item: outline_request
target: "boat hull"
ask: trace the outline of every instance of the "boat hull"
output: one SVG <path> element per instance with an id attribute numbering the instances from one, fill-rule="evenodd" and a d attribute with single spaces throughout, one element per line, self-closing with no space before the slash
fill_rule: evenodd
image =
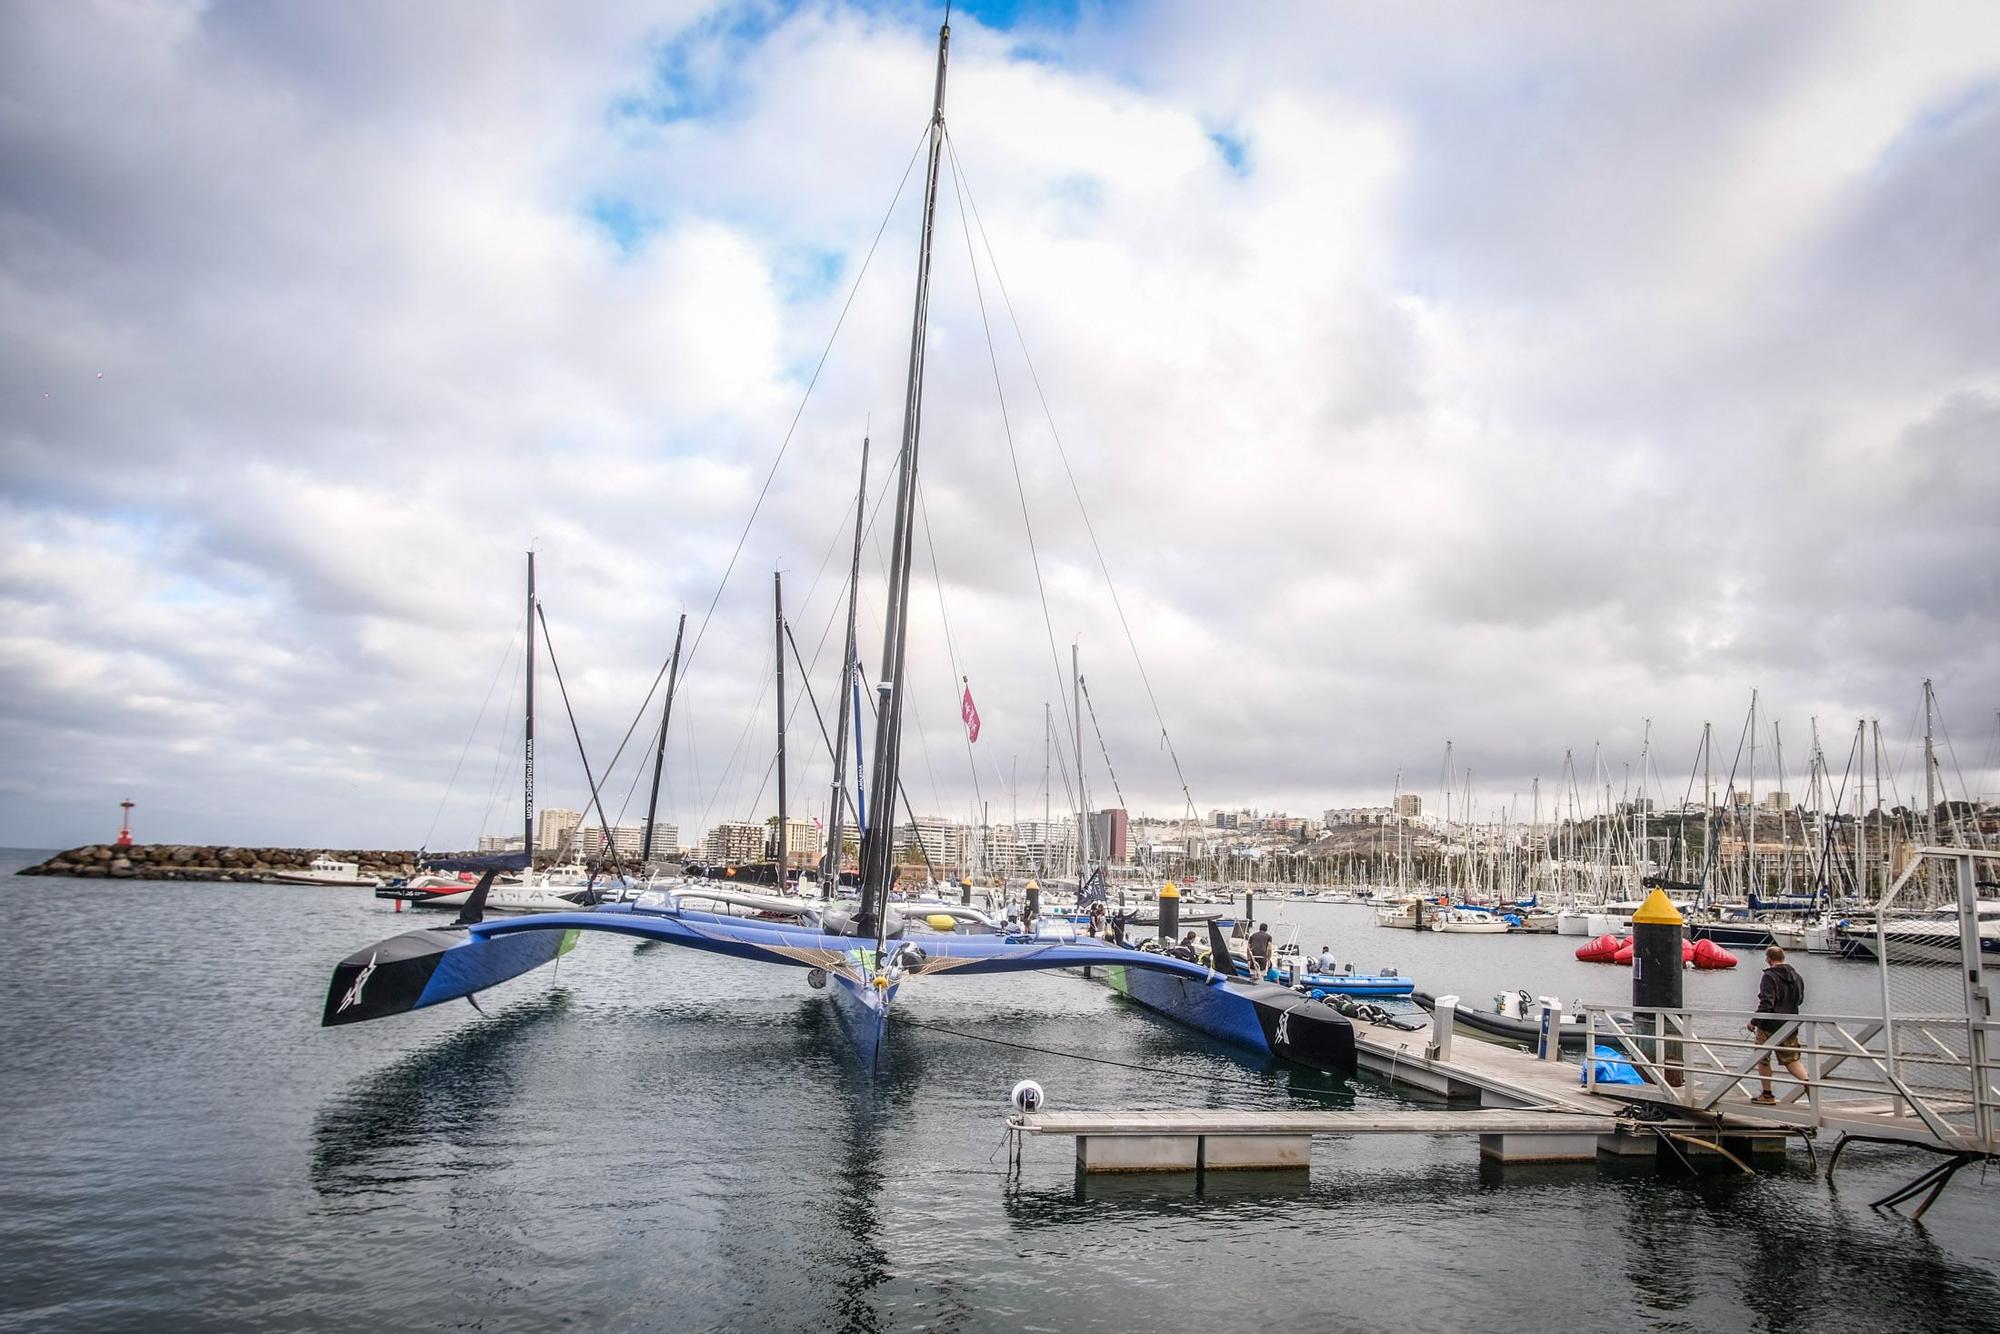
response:
<path id="1" fill-rule="evenodd" d="M 866 978 L 857 978 L 837 973 L 829 976 L 827 991 L 836 1016 L 861 1066 L 872 1073 L 877 1068 L 881 1054 L 886 1046 L 888 1016 L 897 988 L 895 984 L 878 989 Z"/>
<path id="2" fill-rule="evenodd" d="M 385 1017 L 472 995 L 555 960 L 574 946 L 578 933 L 572 929 L 491 937 L 475 936 L 464 927 L 455 926 L 406 932 L 348 956 L 336 967 L 323 1010 L 322 1026 L 336 1026 Z"/>
<path id="3" fill-rule="evenodd" d="M 1098 970 L 1107 985 L 1145 1008 L 1207 1035 L 1255 1053 L 1278 1057 L 1331 1073 L 1350 1075 L 1358 1070 L 1352 1024 L 1330 1006 L 1278 985 L 1232 980 L 1209 983 L 1193 978 L 1113 965 Z"/>

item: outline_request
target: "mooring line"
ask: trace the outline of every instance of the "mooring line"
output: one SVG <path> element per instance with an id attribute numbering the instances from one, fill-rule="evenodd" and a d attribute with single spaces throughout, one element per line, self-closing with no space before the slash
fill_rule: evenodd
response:
<path id="1" fill-rule="evenodd" d="M 1104 1065 L 1165 1077 L 1231 1084 L 1271 1091 L 1269 1084 L 1263 1081 L 1219 1074 L 1208 1075 L 1119 1061 L 1109 1058 L 1034 1046 L 920 1022 L 898 1015 L 898 1025 L 938 1032 L 950 1036 L 997 1045 L 1035 1054 Z M 1290 1091 L 1310 1093 L 1314 1096 L 1332 1096 L 1335 1090 L 1295 1090 Z"/>

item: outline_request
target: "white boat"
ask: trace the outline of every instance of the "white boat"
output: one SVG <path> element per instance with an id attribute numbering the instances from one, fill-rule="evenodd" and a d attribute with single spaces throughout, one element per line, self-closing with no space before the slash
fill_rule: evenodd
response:
<path id="1" fill-rule="evenodd" d="M 325 886 L 371 888 L 378 887 L 382 883 L 378 877 L 361 875 L 358 863 L 338 861 L 324 853 L 313 860 L 306 871 L 277 871 L 270 874 L 272 880 L 284 883 Z"/>
<path id="2" fill-rule="evenodd" d="M 1510 928 L 1505 919 L 1494 913 L 1462 908 L 1445 908 L 1426 914 L 1429 929 L 1435 932 L 1469 934 L 1506 934 Z"/>
<path id="3" fill-rule="evenodd" d="M 1419 923 L 1420 901 L 1415 899 L 1391 901 L 1375 910 L 1377 926 L 1398 929 L 1416 929 Z"/>

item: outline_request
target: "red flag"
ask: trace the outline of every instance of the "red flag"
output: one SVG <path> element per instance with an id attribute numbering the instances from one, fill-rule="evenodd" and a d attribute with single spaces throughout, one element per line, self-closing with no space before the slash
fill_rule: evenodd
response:
<path id="1" fill-rule="evenodd" d="M 967 682 L 963 693 L 961 704 L 961 714 L 967 733 L 969 743 L 976 743 L 979 737 L 981 724 L 979 715 Z"/>

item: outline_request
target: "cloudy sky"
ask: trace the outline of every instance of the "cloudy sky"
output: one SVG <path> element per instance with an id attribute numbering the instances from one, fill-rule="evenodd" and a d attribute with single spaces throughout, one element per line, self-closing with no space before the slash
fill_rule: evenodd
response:
<path id="1" fill-rule="evenodd" d="M 1076 641 L 1125 804 L 1172 815 L 1182 803 L 1154 700 L 1197 804 L 1315 811 L 1412 788 L 1435 799 L 1447 737 L 1484 810 L 1555 787 L 1566 749 L 1626 785 L 1650 718 L 1649 784 L 1684 792 L 1704 719 L 1731 767 L 1752 689 L 1796 774 L 1816 718 L 1838 772 L 1858 716 L 1877 717 L 1902 791 L 1922 782 L 1909 746 L 1924 676 L 1936 680 L 1957 772 L 1992 796 L 2000 644 L 2000 12 L 1988 3 L 1427 6 L 1050 3 L 963 6 L 954 18 L 948 116 L 959 169 L 941 182 L 913 646 L 916 710 L 904 776 L 920 810 L 1040 812 L 1045 724 Z M 640 710 L 685 610 L 694 651 L 671 731 L 664 810 L 685 832 L 772 810 L 771 573 L 777 570 L 823 706 L 837 671 L 836 602 L 863 434 L 878 492 L 898 442 L 922 169 L 903 177 L 927 120 L 939 11 L 908 4 L 173 3 L 29 0 L 0 13 L 0 842 L 49 848 L 108 836 L 128 795 L 143 839 L 446 847 L 517 827 L 521 585 L 530 546 L 578 728 L 600 775 Z M 580 807 L 585 785 L 546 661 L 540 725 L 541 803 Z M 822 812 L 830 767 L 808 711 L 793 726 L 793 808 Z M 640 810 L 651 710 L 604 785 L 613 814 Z M 885 505 L 864 568 L 862 655 L 879 657 Z M 984 716 L 972 761 L 956 721 L 957 664 Z M 1116 800 L 1093 735 L 1092 796 Z"/>

